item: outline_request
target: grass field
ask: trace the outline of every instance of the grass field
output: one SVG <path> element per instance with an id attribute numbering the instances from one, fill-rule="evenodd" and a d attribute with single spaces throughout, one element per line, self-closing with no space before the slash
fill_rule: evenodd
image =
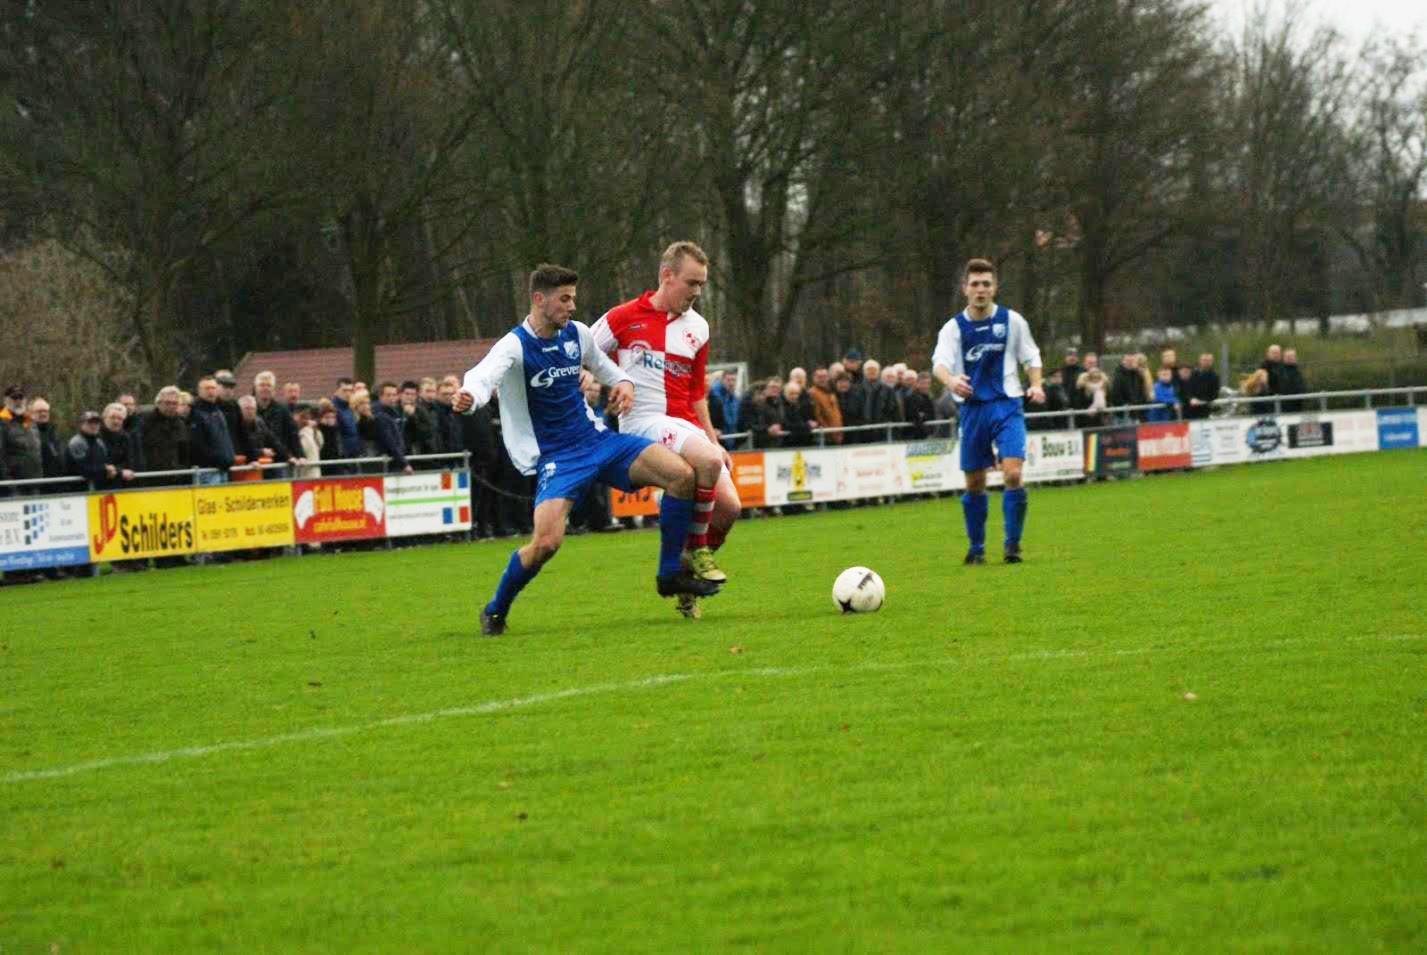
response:
<path id="1" fill-rule="evenodd" d="M 723 553 L 732 581 L 701 622 L 682 621 L 653 594 L 654 533 L 575 537 L 517 604 L 505 638 L 476 638 L 475 614 L 510 552 L 494 543 L 311 557 L 84 580 L 0 590 L 0 952 L 830 951 L 1424 951 L 1427 943 L 1427 451 L 1291 462 L 1092 486 L 1032 489 L 1025 565 L 963 568 L 960 508 L 950 499 L 742 522 Z M 828 596 L 836 572 L 862 562 L 886 578 L 889 603 L 878 615 L 840 617 Z"/>

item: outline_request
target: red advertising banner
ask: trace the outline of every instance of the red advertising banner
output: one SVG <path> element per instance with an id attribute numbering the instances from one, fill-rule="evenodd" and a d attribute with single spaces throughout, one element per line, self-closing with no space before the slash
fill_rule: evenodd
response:
<path id="1" fill-rule="evenodd" d="M 1190 468 L 1192 463 L 1192 449 L 1188 422 L 1174 422 L 1141 425 L 1136 429 L 1138 466 L 1141 471 L 1153 471 Z"/>
<path id="2" fill-rule="evenodd" d="M 340 478 L 294 482 L 292 486 L 293 523 L 296 543 L 315 543 L 383 537 L 386 533 L 386 512 L 383 477 L 366 478 Z"/>

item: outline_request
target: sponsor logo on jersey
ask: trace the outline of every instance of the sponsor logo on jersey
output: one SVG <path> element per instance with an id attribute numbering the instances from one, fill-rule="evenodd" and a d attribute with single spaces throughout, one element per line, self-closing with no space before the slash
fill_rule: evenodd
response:
<path id="1" fill-rule="evenodd" d="M 580 350 L 579 342 L 576 340 L 569 340 L 564 343 L 564 349 L 566 356 L 573 360 L 579 358 Z"/>
<path id="2" fill-rule="evenodd" d="M 664 367 L 667 372 L 677 377 L 689 377 L 692 373 L 692 367 L 689 363 L 673 357 L 667 357 L 664 362 Z"/>
<path id="3" fill-rule="evenodd" d="M 581 370 L 579 365 L 541 369 L 532 376 L 529 383 L 531 388 L 542 388 L 551 387 L 558 379 L 578 376 Z"/>
<path id="4" fill-rule="evenodd" d="M 665 359 L 655 352 L 648 350 L 640 350 L 636 352 L 636 362 L 646 368 L 662 371 L 666 368 L 666 363 Z"/>
<path id="5" fill-rule="evenodd" d="M 965 362 L 976 362 L 987 354 L 1005 351 L 1005 345 L 998 343 L 977 344 L 967 351 L 965 357 Z"/>
<path id="6" fill-rule="evenodd" d="M 541 352 L 551 352 L 557 350 L 558 346 L 554 345 L 542 347 Z"/>

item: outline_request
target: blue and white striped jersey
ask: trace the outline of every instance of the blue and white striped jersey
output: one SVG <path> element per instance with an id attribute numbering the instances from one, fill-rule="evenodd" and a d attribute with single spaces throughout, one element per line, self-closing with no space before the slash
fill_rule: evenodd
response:
<path id="1" fill-rule="evenodd" d="M 480 363 L 464 375 L 462 388 L 475 398 L 474 407 L 484 406 L 498 390 L 503 439 L 513 463 L 523 474 L 533 474 L 541 455 L 573 451 L 596 437 L 596 428 L 579 387 L 580 368 L 587 366 L 602 383 L 611 386 L 631 379 L 595 345 L 589 327 L 573 319 L 555 337 L 545 340 L 536 335 L 528 318 L 501 338 Z"/>

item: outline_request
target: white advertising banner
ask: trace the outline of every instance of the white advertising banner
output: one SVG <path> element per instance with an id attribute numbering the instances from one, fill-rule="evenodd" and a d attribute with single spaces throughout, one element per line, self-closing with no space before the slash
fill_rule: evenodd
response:
<path id="1" fill-rule="evenodd" d="M 1023 475 L 1026 482 L 1078 479 L 1084 477 L 1084 443 L 1082 433 L 1078 431 L 1052 431 L 1048 432 L 1032 432 L 1027 435 L 1027 444 Z"/>
<path id="2" fill-rule="evenodd" d="M 82 565 L 90 562 L 90 551 L 88 535 L 88 498 L 84 495 L 58 497 L 0 500 L 0 570 L 25 570 L 49 567 Z"/>
<path id="3" fill-rule="evenodd" d="M 1427 447 L 1427 406 L 1418 408 L 1417 412 L 1418 416 L 1418 424 L 1419 446 L 1423 447 Z"/>
<path id="4" fill-rule="evenodd" d="M 1191 462 L 1194 467 L 1200 467 L 1276 459 L 1285 457 L 1287 438 L 1281 418 L 1271 415 L 1250 418 L 1215 419 L 1191 422 L 1190 437 Z"/>
<path id="5" fill-rule="evenodd" d="M 840 449 L 840 466 L 837 470 L 837 497 L 852 499 L 906 494 L 911 490 L 911 478 L 905 443 L 878 445 L 856 445 Z"/>
<path id="6" fill-rule="evenodd" d="M 764 468 L 765 504 L 769 505 L 834 500 L 839 498 L 838 489 L 841 450 L 809 448 L 789 451 L 764 451 Z"/>
<path id="7" fill-rule="evenodd" d="M 466 531 L 471 527 L 469 474 L 464 471 L 452 472 L 430 472 L 385 477 L 383 489 L 386 512 L 386 534 L 391 537 Z"/>
<path id="8" fill-rule="evenodd" d="M 904 450 L 910 490 L 914 492 L 932 492 L 964 489 L 964 474 L 960 471 L 955 441 L 950 439 L 932 439 L 899 445 Z"/>

